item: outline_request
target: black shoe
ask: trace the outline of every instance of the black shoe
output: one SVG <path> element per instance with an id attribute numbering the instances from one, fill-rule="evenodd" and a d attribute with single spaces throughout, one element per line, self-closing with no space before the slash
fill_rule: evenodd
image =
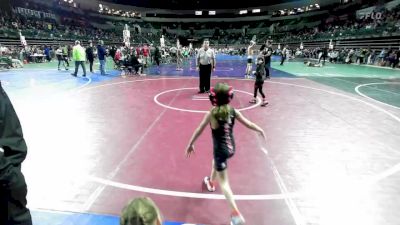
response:
<path id="1" fill-rule="evenodd" d="M 77 75 L 73 73 L 71 75 L 75 77 L 77 77 Z"/>
<path id="2" fill-rule="evenodd" d="M 84 74 L 83 77 L 86 77 L 86 74 Z"/>
<path id="3" fill-rule="evenodd" d="M 198 94 L 206 93 L 204 91 L 199 91 Z"/>

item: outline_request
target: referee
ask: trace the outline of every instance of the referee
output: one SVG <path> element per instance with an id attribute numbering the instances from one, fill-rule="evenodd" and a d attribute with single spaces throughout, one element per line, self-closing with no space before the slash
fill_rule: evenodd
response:
<path id="1" fill-rule="evenodd" d="M 262 48 L 260 50 L 264 56 L 265 67 L 266 75 L 266 79 L 269 79 L 271 74 L 271 61 L 272 53 L 273 51 L 272 46 L 269 40 L 267 40 L 265 46 L 262 46 Z"/>
<path id="2" fill-rule="evenodd" d="M 209 48 L 209 40 L 205 39 L 203 43 L 203 47 L 199 49 L 197 56 L 196 64 L 199 71 L 200 82 L 199 83 L 199 92 L 197 93 L 202 93 L 209 92 L 210 88 L 210 84 L 211 74 L 212 71 L 215 71 L 216 63 L 215 54 L 213 50 Z"/>

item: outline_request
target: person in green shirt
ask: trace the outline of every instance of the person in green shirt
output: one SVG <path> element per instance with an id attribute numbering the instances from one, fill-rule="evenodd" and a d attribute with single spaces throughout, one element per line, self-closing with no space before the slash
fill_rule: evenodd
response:
<path id="1" fill-rule="evenodd" d="M 86 55 L 85 49 L 80 45 L 80 41 L 75 41 L 75 45 L 73 48 L 73 52 L 72 56 L 74 61 L 75 61 L 75 72 L 70 75 L 77 77 L 78 69 L 79 65 L 81 65 L 83 70 L 83 77 L 86 77 L 86 71 L 85 67 Z"/>

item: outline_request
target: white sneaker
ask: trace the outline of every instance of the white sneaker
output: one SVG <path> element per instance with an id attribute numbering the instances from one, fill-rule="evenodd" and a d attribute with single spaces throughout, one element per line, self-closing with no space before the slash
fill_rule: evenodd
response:
<path id="1" fill-rule="evenodd" d="M 214 186 L 213 182 L 210 181 L 210 177 L 206 176 L 204 179 L 204 183 L 206 186 L 208 191 L 210 192 L 214 192 L 215 190 L 215 184 Z"/>

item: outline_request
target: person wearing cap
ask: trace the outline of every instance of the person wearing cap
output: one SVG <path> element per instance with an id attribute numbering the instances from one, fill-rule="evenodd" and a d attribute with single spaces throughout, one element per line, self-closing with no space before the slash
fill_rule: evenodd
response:
<path id="1" fill-rule="evenodd" d="M 75 62 L 75 72 L 70 75 L 77 77 L 78 69 L 79 65 L 81 65 L 83 70 L 83 77 L 86 77 L 86 71 L 85 67 L 86 55 L 85 49 L 80 45 L 80 41 L 75 41 L 75 45 L 73 48 L 73 59 Z"/>
<path id="2" fill-rule="evenodd" d="M 21 165 L 27 155 L 27 146 L 23 136 L 22 129 L 17 115 L 10 100 L 2 87 L 0 81 L 0 225 L 32 225 L 32 221 L 30 211 L 26 206 L 27 204 L 27 187 L 24 176 L 21 171 Z"/>

